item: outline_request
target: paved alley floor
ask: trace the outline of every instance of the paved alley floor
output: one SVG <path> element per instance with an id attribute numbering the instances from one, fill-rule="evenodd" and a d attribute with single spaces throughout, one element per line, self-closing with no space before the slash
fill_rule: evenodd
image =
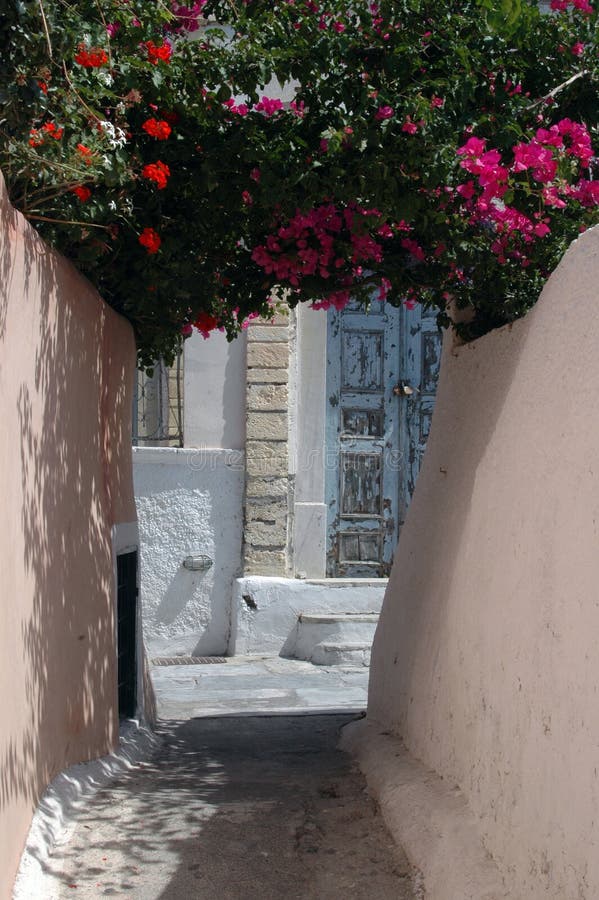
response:
<path id="1" fill-rule="evenodd" d="M 411 869 L 403 853 L 392 841 L 352 759 L 337 748 L 341 729 L 365 706 L 368 670 L 319 669 L 308 663 L 276 659 L 236 658 L 223 664 L 157 667 L 151 672 L 158 700 L 160 746 L 152 760 L 138 765 L 97 793 L 79 814 L 68 843 L 55 848 L 46 866 L 46 892 L 36 900 L 113 897 L 133 900 L 415 900 Z"/>
<path id="2" fill-rule="evenodd" d="M 152 679 L 161 717 L 181 719 L 202 716 L 251 713 L 300 713 L 324 711 L 360 711 L 366 709 L 369 669 L 362 667 L 330 667 L 318 666 L 306 661 L 278 657 L 234 656 L 219 664 L 162 666 L 152 667 Z"/>

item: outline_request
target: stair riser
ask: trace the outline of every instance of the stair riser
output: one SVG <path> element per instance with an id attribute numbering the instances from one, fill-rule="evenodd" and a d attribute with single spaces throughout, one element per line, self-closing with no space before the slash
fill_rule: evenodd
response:
<path id="1" fill-rule="evenodd" d="M 374 638 L 376 623 L 345 623 L 341 622 L 331 623 L 311 624 L 299 622 L 298 624 L 295 644 L 291 655 L 296 658 L 310 660 L 313 656 L 316 645 L 324 641 L 328 641 L 340 643 L 347 642 L 361 642 L 371 644 Z"/>
<path id="2" fill-rule="evenodd" d="M 355 666 L 370 667 L 370 662 L 371 652 L 370 648 L 358 650 L 340 649 L 333 650 L 324 648 L 320 646 L 316 646 L 311 657 L 311 662 L 316 665 L 327 666 Z"/>

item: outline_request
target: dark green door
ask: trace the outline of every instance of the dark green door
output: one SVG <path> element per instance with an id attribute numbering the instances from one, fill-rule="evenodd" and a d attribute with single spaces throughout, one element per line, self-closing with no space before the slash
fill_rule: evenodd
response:
<path id="1" fill-rule="evenodd" d="M 117 555 L 117 638 L 118 660 L 118 706 L 120 718 L 131 718 L 135 716 L 137 704 L 137 660 L 136 656 L 137 640 L 137 550 Z"/>

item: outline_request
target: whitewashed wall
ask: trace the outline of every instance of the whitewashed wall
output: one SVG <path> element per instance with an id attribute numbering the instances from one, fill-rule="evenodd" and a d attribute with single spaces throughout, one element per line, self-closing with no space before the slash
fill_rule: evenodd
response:
<path id="1" fill-rule="evenodd" d="M 184 449 L 134 448 L 134 483 L 141 541 L 141 575 L 145 641 L 150 657 L 178 655 L 217 655 L 227 653 L 231 621 L 231 600 L 233 579 L 239 574 L 241 564 L 242 508 L 244 473 L 244 456 L 241 451 Z M 206 572 L 190 571 L 183 566 L 183 560 L 190 554 L 206 554 L 214 563 Z"/>
<path id="2" fill-rule="evenodd" d="M 245 334 L 230 344 L 218 331 L 206 339 L 197 333 L 185 342 L 184 359 L 183 425 L 185 449 L 134 448 L 134 482 L 141 542 L 141 587 L 145 639 L 149 657 L 180 655 L 217 655 L 226 653 L 229 644 L 233 579 L 240 574 L 245 466 L 245 387 L 246 345 Z M 205 572 L 187 570 L 182 564 L 186 556 L 203 553 L 213 561 L 212 567 Z"/>
<path id="3" fill-rule="evenodd" d="M 245 445 L 245 403 L 246 339 L 245 333 L 230 344 L 221 332 L 214 332 L 206 340 L 197 332 L 184 343 L 184 442 L 186 447 L 237 449 L 243 449 Z"/>

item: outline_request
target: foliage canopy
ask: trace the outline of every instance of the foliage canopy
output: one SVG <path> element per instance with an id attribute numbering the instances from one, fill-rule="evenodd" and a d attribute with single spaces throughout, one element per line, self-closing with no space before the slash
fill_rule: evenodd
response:
<path id="1" fill-rule="evenodd" d="M 205 334 L 219 326 L 233 336 L 251 315 L 268 315 L 278 287 L 289 301 L 342 306 L 351 294 L 366 301 L 376 292 L 394 304 L 419 301 L 438 307 L 441 324 L 448 324 L 447 300 L 472 309 L 473 320 L 460 328 L 468 338 L 516 318 L 533 304 L 547 276 L 580 229 L 599 220 L 599 193 L 592 142 L 597 135 L 599 82 L 597 16 L 588 0 L 552 0 L 552 11 L 543 12 L 530 0 L 382 0 L 349 4 L 341 0 L 201 0 L 189 7 L 162 0 L 10 0 L 0 27 L 0 162 L 12 201 L 54 246 L 71 258 L 113 306 L 133 321 L 142 365 L 173 353 L 194 322 Z"/>

